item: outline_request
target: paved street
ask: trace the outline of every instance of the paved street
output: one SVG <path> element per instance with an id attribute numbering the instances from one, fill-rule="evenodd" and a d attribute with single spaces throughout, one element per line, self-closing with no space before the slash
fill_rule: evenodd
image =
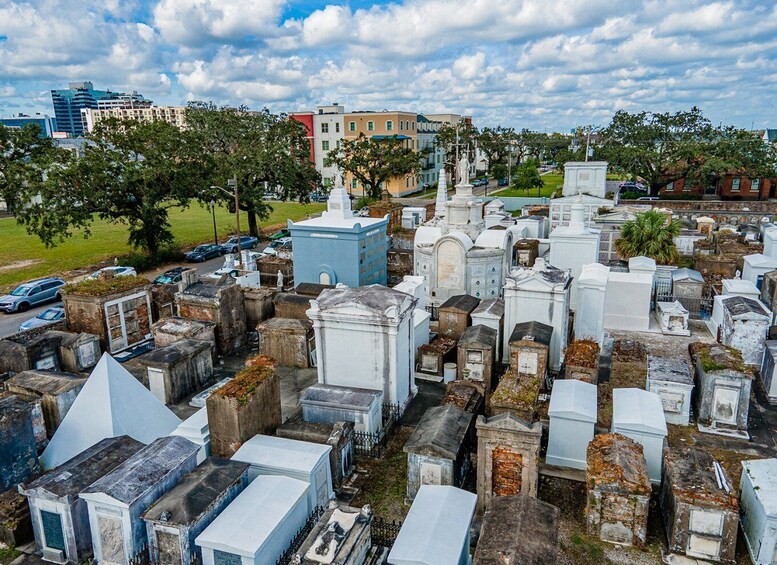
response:
<path id="1" fill-rule="evenodd" d="M 55 305 L 61 305 L 61 303 L 52 303 L 32 308 L 26 312 L 9 314 L 4 313 L 0 313 L 0 338 L 13 334 L 19 331 L 19 326 L 25 321 L 36 316 L 48 308 Z M 203 274 L 211 272 L 219 268 L 223 265 L 224 259 L 220 257 L 206 261 L 202 263 L 193 264 L 181 263 L 170 265 L 141 274 L 152 280 L 161 273 L 168 269 L 176 266 L 187 265 L 195 266 L 199 274 Z"/>

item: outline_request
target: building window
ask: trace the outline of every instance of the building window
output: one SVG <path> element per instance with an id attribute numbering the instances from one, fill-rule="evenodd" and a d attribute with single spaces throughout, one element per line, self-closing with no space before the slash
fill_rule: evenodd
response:
<path id="1" fill-rule="evenodd" d="M 741 178 L 739 177 L 734 177 L 732 180 L 731 191 L 734 192 L 739 192 L 740 190 Z"/>
<path id="2" fill-rule="evenodd" d="M 350 123 L 349 121 L 349 131 L 354 132 L 356 131 L 356 123 L 355 121 L 351 121 Z"/>
<path id="3" fill-rule="evenodd" d="M 393 121 L 389 120 L 387 120 L 386 123 L 386 130 L 388 131 L 392 131 L 393 129 Z"/>
<path id="4" fill-rule="evenodd" d="M 352 179 L 351 184 L 351 185 L 353 189 L 357 189 L 358 187 L 358 183 L 357 179 Z"/>
<path id="5" fill-rule="evenodd" d="M 754 179 L 751 181 L 751 185 L 750 190 L 753 192 L 759 192 L 760 190 L 760 179 Z"/>
<path id="6" fill-rule="evenodd" d="M 404 121 L 400 120 L 399 127 L 400 131 L 403 131 L 404 129 Z"/>
<path id="7" fill-rule="evenodd" d="M 337 123 L 335 123 L 335 131 L 336 133 L 340 133 L 340 131 L 339 122 Z"/>
<path id="8" fill-rule="evenodd" d="M 682 187 L 682 191 L 685 192 L 690 192 L 691 188 L 691 184 L 684 179 L 683 182 Z"/>
<path id="9" fill-rule="evenodd" d="M 329 151 L 330 147 L 329 140 L 323 140 L 322 143 L 322 150 L 325 151 Z"/>
<path id="10" fill-rule="evenodd" d="M 415 122 L 412 122 L 412 126 L 411 126 L 413 131 L 415 131 L 415 124 L 416 126 Z"/>
<path id="11" fill-rule="evenodd" d="M 374 131 L 375 127 L 374 126 L 374 122 L 372 121 L 368 121 L 367 126 L 367 130 L 370 131 Z"/>
<path id="12" fill-rule="evenodd" d="M 322 123 L 321 126 L 321 132 L 324 133 L 328 133 L 329 131 L 329 124 L 327 123 Z"/>

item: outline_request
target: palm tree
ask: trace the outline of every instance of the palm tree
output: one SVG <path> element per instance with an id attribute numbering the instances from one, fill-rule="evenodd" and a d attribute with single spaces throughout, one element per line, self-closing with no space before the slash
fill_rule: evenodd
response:
<path id="1" fill-rule="evenodd" d="M 617 252 L 624 259 L 639 256 L 644 256 L 652 258 L 659 264 L 672 264 L 677 262 L 679 255 L 674 240 L 679 234 L 682 228 L 677 220 L 670 221 L 667 215 L 655 210 L 651 210 L 636 215 L 635 219 L 625 222 L 622 228 L 620 237 L 615 244 Z"/>

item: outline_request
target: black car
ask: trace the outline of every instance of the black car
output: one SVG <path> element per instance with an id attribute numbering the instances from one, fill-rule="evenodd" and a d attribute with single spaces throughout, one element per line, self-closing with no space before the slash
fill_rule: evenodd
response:
<path id="1" fill-rule="evenodd" d="M 211 244 L 203 244 L 196 247 L 190 252 L 186 254 L 186 260 L 190 262 L 202 262 L 214 258 L 222 256 L 224 252 L 223 248 L 219 245 Z"/>
<path id="2" fill-rule="evenodd" d="M 498 186 L 508 186 L 508 178 L 502 178 L 498 180 Z"/>
<path id="3" fill-rule="evenodd" d="M 188 268 L 184 267 L 176 267 L 167 271 L 166 271 L 157 277 L 153 282 L 154 285 L 171 284 L 176 284 L 182 281 L 182 273 Z"/>

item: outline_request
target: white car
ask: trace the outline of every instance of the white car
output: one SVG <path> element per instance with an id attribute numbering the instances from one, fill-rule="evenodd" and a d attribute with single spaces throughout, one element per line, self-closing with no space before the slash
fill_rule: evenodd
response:
<path id="1" fill-rule="evenodd" d="M 125 266 L 110 266 L 98 270 L 91 274 L 88 278 L 91 279 L 97 279 L 101 273 L 106 272 L 112 272 L 114 277 L 123 276 L 137 276 L 137 272 L 133 267 Z"/>
<path id="2" fill-rule="evenodd" d="M 291 243 L 292 239 L 291 237 L 282 237 L 272 242 L 262 251 L 265 255 L 269 255 L 273 256 L 277 255 L 276 248 L 280 247 L 286 244 Z"/>

